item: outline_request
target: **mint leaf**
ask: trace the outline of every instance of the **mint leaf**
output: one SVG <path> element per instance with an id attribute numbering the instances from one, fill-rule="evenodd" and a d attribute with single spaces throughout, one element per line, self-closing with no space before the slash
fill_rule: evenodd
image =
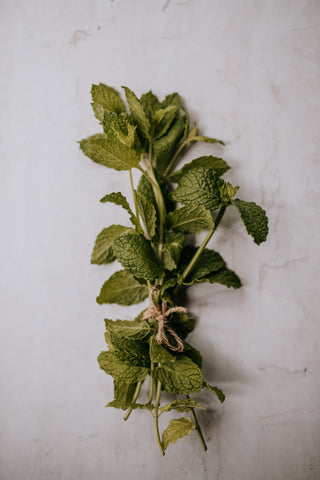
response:
<path id="1" fill-rule="evenodd" d="M 196 283 L 207 281 L 211 283 L 216 283 L 224 285 L 228 287 L 229 288 L 233 287 L 232 288 L 236 289 L 241 287 L 241 281 L 237 274 L 231 270 L 225 267 L 220 270 L 216 272 L 212 272 L 208 275 L 200 279 Z"/>
<path id="2" fill-rule="evenodd" d="M 105 203 L 110 202 L 123 207 L 129 214 L 131 223 L 136 227 L 138 232 L 142 234 L 142 230 L 139 221 L 131 209 L 129 204 L 125 196 L 120 192 L 114 192 L 104 196 L 104 197 L 100 199 L 100 203 Z"/>
<path id="3" fill-rule="evenodd" d="M 124 342 L 121 342 L 121 346 L 118 348 L 114 348 L 111 350 L 115 357 L 123 363 L 125 363 L 129 365 L 145 367 L 150 367 L 150 359 L 148 354 L 145 354 L 144 349 L 142 355 L 141 353 L 138 342 L 132 342 L 128 345 L 129 348 L 126 348 L 127 346 Z M 139 347 L 135 349 L 133 345 Z"/>
<path id="4" fill-rule="evenodd" d="M 114 400 L 121 402 L 131 402 L 132 399 L 136 388 L 136 384 L 132 384 L 123 382 L 121 382 L 114 380 Z"/>
<path id="5" fill-rule="evenodd" d="M 218 388 L 214 386 L 209 385 L 207 382 L 204 382 L 203 387 L 205 387 L 211 391 L 215 393 L 218 398 L 221 404 L 222 403 L 225 401 L 225 396 L 223 392 Z"/>
<path id="6" fill-rule="evenodd" d="M 114 239 L 123 233 L 133 229 L 120 225 L 111 225 L 100 232 L 96 239 L 91 258 L 91 263 L 100 265 L 103 264 L 107 264 L 111 262 L 115 259 L 112 246 Z"/>
<path id="7" fill-rule="evenodd" d="M 158 344 L 155 337 L 151 336 L 149 341 L 150 343 L 150 358 L 151 362 L 158 363 L 163 363 L 163 364 L 175 362 L 176 361 L 176 357 L 168 352 L 164 346 Z"/>
<path id="8" fill-rule="evenodd" d="M 204 277 L 213 272 L 217 272 L 226 265 L 223 259 L 220 254 L 213 250 L 208 249 L 204 249 L 185 281 L 186 284 L 194 282 Z M 179 267 L 179 271 L 184 271 L 190 260 L 194 255 L 197 251 L 197 248 L 188 246 L 183 249 L 181 257 L 181 261 Z"/>
<path id="9" fill-rule="evenodd" d="M 114 88 L 107 86 L 102 83 L 98 85 L 92 85 L 91 91 L 92 99 L 92 105 L 96 118 L 101 121 L 103 120 L 104 112 L 105 110 L 109 110 L 113 112 L 118 113 L 125 112 L 125 106 L 118 93 Z"/>
<path id="10" fill-rule="evenodd" d="M 136 277 L 151 281 L 157 278 L 161 278 L 165 275 L 158 263 L 150 243 L 143 235 L 135 234 L 125 233 L 114 240 L 113 246 L 114 252 L 118 260 L 126 270 L 128 270 Z"/>
<path id="11" fill-rule="evenodd" d="M 102 352 L 98 357 L 98 361 L 100 368 L 110 375 L 116 380 L 128 383 L 135 383 L 144 380 L 148 373 L 148 368 L 139 366 L 135 366 L 129 365 L 120 361 L 113 352 L 109 351 L 107 352 Z"/>
<path id="12" fill-rule="evenodd" d="M 147 117 L 150 122 L 152 121 L 153 115 L 155 111 L 161 108 L 161 104 L 158 99 L 156 95 L 155 96 L 151 90 L 150 91 L 142 95 L 140 99 L 140 102 Z"/>
<path id="13" fill-rule="evenodd" d="M 140 160 L 135 151 L 129 148 L 121 142 L 110 141 L 105 134 L 96 134 L 80 141 L 80 147 L 84 154 L 90 158 L 94 162 L 119 171 L 124 170 L 129 170 L 132 168 L 138 168 Z"/>
<path id="14" fill-rule="evenodd" d="M 153 116 L 153 122 L 155 129 L 154 138 L 157 139 L 161 137 L 166 133 L 175 117 L 179 109 L 180 108 L 169 104 L 166 108 L 157 110 Z"/>
<path id="15" fill-rule="evenodd" d="M 106 319 L 105 321 L 107 330 L 113 338 L 119 337 L 134 340 L 144 340 L 149 338 L 149 337 L 154 331 L 150 325 L 147 322 L 123 320 L 114 320 Z"/>
<path id="16" fill-rule="evenodd" d="M 177 357 L 175 363 L 168 363 L 156 368 L 156 376 L 164 388 L 168 393 L 189 394 L 198 392 L 203 387 L 203 377 L 200 368 L 186 356 Z"/>
<path id="17" fill-rule="evenodd" d="M 268 232 L 268 219 L 265 211 L 259 206 L 253 202 L 247 202 L 239 199 L 235 199 L 232 203 L 236 206 L 239 211 L 242 220 L 245 225 L 247 231 L 253 238 L 255 243 L 259 245 L 261 243 L 266 240 Z"/>
<path id="18" fill-rule="evenodd" d="M 203 409 L 207 409 L 199 404 L 199 403 L 192 399 L 187 399 L 185 400 L 175 400 L 172 402 L 162 407 L 160 407 L 160 411 L 163 412 L 168 412 L 172 410 L 175 410 L 180 413 L 186 412 L 190 412 L 193 408 Z"/>
<path id="19" fill-rule="evenodd" d="M 222 175 L 231 168 L 226 161 L 221 158 L 216 157 L 212 156 L 203 156 L 193 160 L 193 161 L 189 163 L 184 165 L 183 168 L 170 174 L 169 176 L 170 180 L 174 182 L 178 182 L 182 175 L 188 171 L 199 167 L 206 168 L 214 171 L 218 177 Z"/>
<path id="20" fill-rule="evenodd" d="M 234 187 L 229 183 L 225 183 L 220 186 L 220 191 L 221 203 L 224 205 L 230 205 L 232 202 L 232 197 L 236 194 L 239 189 L 238 185 Z"/>
<path id="21" fill-rule="evenodd" d="M 154 151 L 156 158 L 156 169 L 161 175 L 169 163 L 174 153 L 177 148 L 178 144 L 182 137 L 184 132 L 184 121 L 180 119 L 175 119 L 167 133 L 160 138 L 154 141 Z"/>
<path id="22" fill-rule="evenodd" d="M 187 417 L 176 419 L 171 420 L 168 426 L 164 431 L 162 437 L 163 448 L 166 449 L 170 443 L 175 443 L 181 438 L 185 436 L 190 434 L 195 428 L 195 424 L 192 424 L 191 419 Z"/>
<path id="23" fill-rule="evenodd" d="M 173 93 L 168 95 L 167 95 L 161 104 L 162 108 L 165 108 L 170 105 L 170 106 L 181 107 L 182 105 L 181 99 L 180 95 L 176 92 Z"/>
<path id="24" fill-rule="evenodd" d="M 202 367 L 202 357 L 199 351 L 186 342 L 184 342 L 184 349 L 183 353 L 189 358 L 201 369 Z"/>
<path id="25" fill-rule="evenodd" d="M 180 179 L 179 186 L 172 194 L 173 198 L 180 203 L 187 205 L 196 205 L 200 206 L 202 205 L 206 208 L 212 210 L 216 209 L 222 205 L 220 194 L 220 188 L 224 183 L 212 170 L 201 168 L 197 168 L 186 172 Z"/>
<path id="26" fill-rule="evenodd" d="M 212 219 L 210 211 L 203 206 L 198 206 L 188 205 L 188 206 L 176 209 L 168 214 L 167 217 L 168 222 L 172 229 L 175 230 L 187 233 L 194 233 L 199 232 L 205 229 L 214 229 L 214 223 Z"/>
<path id="27" fill-rule="evenodd" d="M 166 234 L 164 243 L 163 256 L 164 268 L 168 270 L 172 270 L 177 268 L 184 243 L 185 238 L 183 234 L 178 232 L 174 233 L 175 232 L 171 232 Z"/>
<path id="28" fill-rule="evenodd" d="M 171 321 L 172 322 L 170 322 L 175 331 L 182 340 L 184 340 L 188 335 L 188 334 L 192 332 L 194 328 L 196 323 L 195 319 L 183 313 L 173 312 L 170 317 Z"/>
<path id="29" fill-rule="evenodd" d="M 108 403 L 105 407 L 111 407 L 119 409 L 126 410 L 130 408 L 133 409 L 146 409 L 151 411 L 154 407 L 154 405 L 150 404 L 146 404 L 127 402 L 123 402 L 115 400 L 112 400 L 114 401 Z"/>
<path id="30" fill-rule="evenodd" d="M 130 305 L 138 303 L 144 300 L 148 295 L 148 287 L 140 284 L 129 271 L 121 270 L 121 271 L 115 272 L 102 286 L 100 293 L 96 300 L 100 304 L 115 303 L 121 305 Z"/>
<path id="31" fill-rule="evenodd" d="M 103 123 L 104 131 L 106 135 L 111 141 L 120 142 L 127 146 L 129 148 L 133 148 L 135 141 L 135 136 L 136 126 L 133 126 L 130 122 L 130 118 L 127 114 L 123 113 L 118 115 L 113 112 L 107 110 L 104 112 Z"/>
<path id="32" fill-rule="evenodd" d="M 225 144 L 223 141 L 213 138 L 205 136 L 200 136 L 196 135 L 198 136 L 194 136 L 188 141 L 193 142 L 197 141 L 200 142 L 209 143 L 213 144 L 218 143 L 222 145 L 226 145 Z"/>
<path id="33" fill-rule="evenodd" d="M 148 202 L 154 205 L 156 205 L 153 189 L 151 184 L 148 180 L 143 174 L 140 178 L 139 183 L 137 188 L 137 192 L 141 194 L 145 197 L 147 198 Z"/>
<path id="34" fill-rule="evenodd" d="M 148 201 L 147 197 L 138 192 L 137 193 L 137 199 L 139 210 L 140 216 L 145 227 L 148 235 L 151 240 L 156 232 L 156 210 L 153 204 Z"/>
<path id="35" fill-rule="evenodd" d="M 150 123 L 147 117 L 142 105 L 134 93 L 129 88 L 124 86 L 123 88 L 125 92 L 126 98 L 130 109 L 131 115 L 134 121 L 138 125 L 138 129 L 141 134 L 146 140 L 150 138 L 149 132 L 150 134 Z"/>

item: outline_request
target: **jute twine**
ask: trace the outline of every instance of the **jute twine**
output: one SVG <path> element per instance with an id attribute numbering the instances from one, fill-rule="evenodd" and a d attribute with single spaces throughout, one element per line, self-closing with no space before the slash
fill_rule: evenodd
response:
<path id="1" fill-rule="evenodd" d="M 157 289 L 157 287 L 151 287 L 149 294 L 150 305 L 144 313 L 142 318 L 144 320 L 154 318 L 158 321 L 158 330 L 156 335 L 156 339 L 158 344 L 165 344 L 170 350 L 178 352 L 182 352 L 184 349 L 183 342 L 176 332 L 172 329 L 168 323 L 168 319 L 171 314 L 176 312 L 179 313 L 187 313 L 187 309 L 183 307 L 176 306 L 171 308 L 167 310 L 167 301 L 162 301 L 161 307 L 155 303 L 153 297 L 154 293 Z M 166 331 L 171 334 L 177 343 L 176 347 L 170 344 L 166 334 Z"/>

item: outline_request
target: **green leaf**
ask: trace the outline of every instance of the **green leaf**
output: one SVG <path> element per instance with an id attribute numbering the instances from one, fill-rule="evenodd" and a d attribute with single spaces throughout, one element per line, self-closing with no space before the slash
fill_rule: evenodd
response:
<path id="1" fill-rule="evenodd" d="M 140 99 L 140 102 L 146 115 L 150 122 L 152 121 L 153 115 L 155 111 L 161 108 L 161 104 L 158 99 L 156 95 L 155 96 L 151 90 L 150 91 L 142 95 Z"/>
<path id="2" fill-rule="evenodd" d="M 125 92 L 126 98 L 130 109 L 131 115 L 135 123 L 137 124 L 139 132 L 141 133 L 144 138 L 149 139 L 150 137 L 149 132 L 150 134 L 150 123 L 147 117 L 142 105 L 134 93 L 129 88 L 124 86 L 123 88 Z"/>
<path id="3" fill-rule="evenodd" d="M 214 229 L 214 223 L 212 219 L 210 211 L 203 206 L 198 206 L 188 205 L 188 206 L 177 209 L 171 212 L 167 216 L 168 222 L 172 229 L 175 230 L 187 233 L 194 233 L 199 232 L 205 229 Z"/>
<path id="4" fill-rule="evenodd" d="M 239 211 L 242 220 L 245 225 L 247 231 L 253 238 L 255 243 L 259 245 L 261 243 L 266 240 L 268 232 L 268 219 L 265 211 L 259 206 L 253 202 L 247 202 L 239 199 L 235 199 L 232 203 L 236 206 Z"/>
<path id="5" fill-rule="evenodd" d="M 156 203 L 152 185 L 144 175 L 143 174 L 140 178 L 139 183 L 137 188 L 137 192 L 141 194 L 146 198 L 147 198 L 148 202 L 154 205 L 156 205 Z"/>
<path id="6" fill-rule="evenodd" d="M 207 382 L 204 382 L 203 387 L 204 387 L 215 393 L 218 398 L 221 404 L 222 403 L 225 401 L 225 396 L 223 392 L 218 388 L 214 386 L 209 385 Z"/>
<path id="7" fill-rule="evenodd" d="M 105 110 L 109 110 L 118 114 L 118 113 L 125 112 L 125 106 L 123 102 L 120 97 L 119 93 L 113 88 L 100 83 L 99 85 L 92 85 L 91 93 L 92 97 L 92 105 L 96 118 L 101 121 L 103 120 L 104 112 Z"/>
<path id="8" fill-rule="evenodd" d="M 140 160 L 135 151 L 129 148 L 120 142 L 110 141 L 105 134 L 96 134 L 80 141 L 80 147 L 84 154 L 94 161 L 94 162 L 119 171 L 124 170 L 129 170 L 132 168 L 138 168 Z"/>
<path id="9" fill-rule="evenodd" d="M 184 342 L 184 349 L 183 353 L 189 358 L 201 369 L 202 367 L 202 357 L 200 352 L 196 349 L 186 342 Z"/>
<path id="10" fill-rule="evenodd" d="M 193 161 L 189 163 L 184 165 L 182 169 L 176 171 L 169 175 L 170 180 L 174 182 L 178 182 L 182 175 L 188 171 L 199 167 L 206 168 L 214 171 L 218 177 L 222 175 L 231 168 L 226 161 L 221 158 L 216 157 L 212 156 L 203 156 L 193 160 Z"/>
<path id="11" fill-rule="evenodd" d="M 132 305 L 141 302 L 148 297 L 148 287 L 139 283 L 129 271 L 122 270 L 114 273 L 103 285 L 99 295 L 96 300 L 100 304 L 115 303 L 119 305 Z"/>
<path id="12" fill-rule="evenodd" d="M 195 283 L 200 283 L 206 281 L 212 283 L 216 283 L 224 285 L 228 287 L 229 288 L 233 287 L 232 288 L 236 289 L 241 287 L 241 281 L 240 279 L 235 272 L 225 267 L 220 270 L 216 272 L 213 272 L 206 276 L 200 279 Z"/>
<path id="13" fill-rule="evenodd" d="M 123 113 L 118 115 L 113 112 L 107 110 L 104 112 L 103 123 L 104 131 L 108 139 L 115 142 L 119 141 L 125 145 L 129 148 L 133 148 L 135 141 L 135 133 L 136 127 L 130 123 L 130 118 L 127 114 Z"/>
<path id="14" fill-rule="evenodd" d="M 180 108 L 169 104 L 166 108 L 157 110 L 153 116 L 153 124 L 155 125 L 155 129 L 154 138 L 157 139 L 161 137 L 166 133 L 175 117 L 179 109 Z"/>
<path id="15" fill-rule="evenodd" d="M 136 277 L 151 281 L 157 278 L 161 278 L 165 275 L 158 263 L 150 243 L 143 235 L 126 233 L 115 239 L 113 244 L 114 252 L 118 260 L 126 270 L 128 270 Z"/>
<path id="16" fill-rule="evenodd" d="M 226 145 L 225 144 L 223 141 L 213 138 L 205 136 L 200 136 L 196 135 L 198 136 L 194 136 L 189 140 L 192 142 L 198 141 L 199 142 L 209 143 L 213 144 L 218 143 L 222 145 Z"/>
<path id="17" fill-rule="evenodd" d="M 156 210 L 153 204 L 149 202 L 147 197 L 138 192 L 137 191 L 137 196 L 136 194 L 139 210 L 140 216 L 145 227 L 148 235 L 151 240 L 156 232 L 156 220 L 157 222 L 156 214 Z"/>
<path id="18" fill-rule="evenodd" d="M 136 384 L 132 384 L 118 381 L 114 380 L 114 400 L 121 402 L 131 402 L 132 399 L 136 388 Z"/>
<path id="19" fill-rule="evenodd" d="M 135 340 L 144 340 L 148 339 L 151 334 L 155 332 L 153 329 L 147 322 L 143 321 L 115 320 L 106 319 L 105 321 L 108 332 L 114 337 L 118 337 Z"/>
<path id="20" fill-rule="evenodd" d="M 167 95 L 161 104 L 162 108 L 165 108 L 170 105 L 173 106 L 177 107 L 181 107 L 182 105 L 181 99 L 180 95 L 176 92 L 173 93 L 168 95 Z"/>
<path id="21" fill-rule="evenodd" d="M 183 313 L 175 312 L 173 312 L 170 317 L 170 323 L 174 330 L 183 341 L 188 335 L 188 334 L 192 332 L 194 328 L 196 323 L 195 319 Z"/>
<path id="22" fill-rule="evenodd" d="M 142 230 L 139 221 L 131 209 L 129 204 L 125 196 L 120 192 L 114 192 L 104 196 L 104 197 L 100 199 L 100 203 L 105 203 L 110 202 L 123 207 L 129 214 L 131 223 L 136 227 L 138 232 L 142 234 Z"/>
<path id="23" fill-rule="evenodd" d="M 115 259 L 112 246 L 113 240 L 119 236 L 123 233 L 129 231 L 134 231 L 127 227 L 120 225 L 111 225 L 100 232 L 96 239 L 91 258 L 91 263 L 100 265 L 103 264 L 107 264 L 111 262 Z"/>
<path id="24" fill-rule="evenodd" d="M 237 186 L 233 187 L 230 183 L 225 183 L 221 185 L 220 189 L 221 203 L 224 205 L 230 205 L 232 202 L 232 197 L 236 194 L 239 189 L 239 187 Z"/>
<path id="25" fill-rule="evenodd" d="M 223 259 L 220 254 L 213 250 L 208 249 L 204 249 L 185 281 L 186 284 L 194 282 L 204 277 L 213 272 L 217 272 L 225 266 L 225 263 Z M 184 271 L 190 260 L 198 250 L 197 248 L 189 246 L 184 248 L 181 257 L 181 265 L 179 265 L 179 270 Z"/>
<path id="26" fill-rule="evenodd" d="M 222 205 L 220 193 L 220 188 L 225 182 L 217 176 L 212 170 L 201 168 L 197 168 L 186 172 L 181 178 L 177 189 L 171 194 L 176 201 L 186 205 L 202 205 L 206 208 L 212 210 L 216 209 Z"/>
<path id="27" fill-rule="evenodd" d="M 166 449 L 170 443 L 176 443 L 179 439 L 184 437 L 184 436 L 188 435 L 195 429 L 195 425 L 192 423 L 190 418 L 186 417 L 181 417 L 183 418 L 175 419 L 171 420 L 168 426 L 164 431 L 162 437 L 162 441 L 164 449 Z"/>
<path id="28" fill-rule="evenodd" d="M 102 352 L 98 357 L 98 361 L 100 368 L 110 375 L 116 380 L 128 383 L 135 383 L 144 380 L 148 373 L 148 368 L 139 366 L 135 366 L 124 363 L 119 360 L 113 352 L 109 351 L 107 352 Z"/>
<path id="29" fill-rule="evenodd" d="M 154 407 L 154 405 L 150 404 L 146 404 L 127 402 L 123 402 L 115 400 L 111 402 L 110 402 L 105 406 L 107 407 L 111 407 L 124 410 L 131 409 L 146 409 L 151 411 Z"/>
<path id="30" fill-rule="evenodd" d="M 163 387 L 168 393 L 187 394 L 198 392 L 203 387 L 203 377 L 200 368 L 186 356 L 177 357 L 175 363 L 168 363 L 156 368 L 156 375 Z"/>
<path id="31" fill-rule="evenodd" d="M 155 337 L 151 336 L 149 340 L 150 344 L 150 358 L 151 362 L 164 364 L 169 363 L 175 362 L 177 358 L 168 351 L 163 346 L 158 344 Z"/>
<path id="32" fill-rule="evenodd" d="M 127 342 L 125 338 L 120 341 L 120 348 L 114 348 L 111 350 L 115 357 L 123 363 L 130 365 L 137 366 L 146 367 L 150 367 L 150 359 L 148 353 L 144 349 L 140 349 L 137 342 Z M 134 348 L 133 345 L 136 347 L 138 348 Z"/>
<path id="33" fill-rule="evenodd" d="M 177 268 L 184 243 L 185 238 L 183 234 L 178 232 L 170 232 L 166 234 L 164 243 L 163 256 L 164 268 L 168 270 L 172 270 Z"/>
<path id="34" fill-rule="evenodd" d="M 156 170 L 162 175 L 166 167 L 170 161 L 173 155 L 177 148 L 179 142 L 183 136 L 185 123 L 182 119 L 175 119 L 167 133 L 160 138 L 154 141 L 154 150 L 156 158 Z"/>
<path id="35" fill-rule="evenodd" d="M 163 412 L 168 412 L 172 410 L 175 410 L 180 413 L 193 411 L 191 410 L 194 408 L 203 409 L 205 410 L 206 408 L 202 406 L 197 402 L 195 400 L 189 399 L 185 399 L 187 400 L 175 400 L 172 402 L 162 407 L 160 407 L 160 411 Z"/>

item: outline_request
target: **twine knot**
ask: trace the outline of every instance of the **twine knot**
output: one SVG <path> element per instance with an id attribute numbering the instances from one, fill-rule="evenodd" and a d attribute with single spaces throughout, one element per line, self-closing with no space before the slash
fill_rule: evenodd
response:
<path id="1" fill-rule="evenodd" d="M 144 320 L 154 318 L 158 321 L 158 330 L 156 336 L 156 340 L 158 344 L 165 344 L 170 350 L 178 352 L 182 352 L 184 349 L 183 341 L 181 339 L 177 334 L 168 324 L 168 319 L 171 314 L 176 312 L 179 313 L 187 313 L 187 309 L 183 307 L 176 306 L 171 308 L 167 310 L 167 301 L 162 301 L 161 307 L 154 302 L 153 295 L 157 288 L 158 287 L 151 287 L 149 295 L 150 305 L 144 313 L 142 318 Z M 177 347 L 171 345 L 166 335 L 166 331 L 171 334 L 177 343 Z"/>

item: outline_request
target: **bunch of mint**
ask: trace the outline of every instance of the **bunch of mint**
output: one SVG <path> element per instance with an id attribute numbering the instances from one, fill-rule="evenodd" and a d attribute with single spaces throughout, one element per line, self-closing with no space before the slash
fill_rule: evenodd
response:
<path id="1" fill-rule="evenodd" d="M 195 142 L 224 143 L 220 140 L 200 135 L 197 126 L 190 127 L 188 112 L 178 93 L 168 94 L 162 102 L 150 91 L 139 98 L 128 88 L 123 86 L 130 114 L 116 89 L 102 84 L 92 86 L 92 108 L 104 131 L 79 142 L 83 153 L 96 163 L 117 170 L 128 170 L 132 191 L 134 212 L 121 192 L 108 193 L 100 201 L 104 203 L 111 202 L 126 209 L 133 227 L 111 225 L 103 229 L 97 237 L 92 254 L 91 263 L 101 265 L 117 260 L 123 268 L 110 276 L 103 286 L 97 299 L 98 304 L 115 303 L 122 305 L 131 305 L 144 301 L 149 295 L 152 308 L 143 312 L 134 320 L 105 320 L 106 328 L 105 339 L 109 349 L 97 357 L 101 368 L 114 379 L 114 399 L 107 405 L 128 411 L 124 418 L 128 418 L 133 409 L 147 409 L 153 417 L 156 439 L 163 455 L 168 445 L 196 430 L 205 450 L 206 446 L 195 411 L 204 407 L 189 396 L 205 388 L 211 389 L 222 403 L 226 397 L 220 389 L 205 382 L 201 371 L 202 359 L 199 351 L 186 342 L 186 338 L 193 329 L 196 321 L 185 312 L 175 308 L 178 294 L 193 285 L 204 282 L 217 283 L 238 289 L 242 284 L 236 273 L 229 269 L 219 253 L 206 247 L 228 207 L 236 207 L 247 230 L 257 245 L 267 239 L 268 220 L 264 210 L 254 203 L 234 198 L 238 190 L 220 177 L 231 168 L 224 159 L 209 155 L 196 158 L 178 170 L 173 170 L 186 148 Z M 161 436 L 158 423 L 159 415 L 173 410 L 186 415 L 172 420 Z M 204 230 L 208 232 L 200 246 L 194 247 L 186 244 L 187 236 Z M 149 375 L 149 397 L 147 403 L 139 403 L 139 395 L 143 384 Z M 162 390 L 179 397 L 166 405 L 159 405 Z M 133 167 L 141 172 L 139 184 L 135 190 L 132 175 Z"/>

